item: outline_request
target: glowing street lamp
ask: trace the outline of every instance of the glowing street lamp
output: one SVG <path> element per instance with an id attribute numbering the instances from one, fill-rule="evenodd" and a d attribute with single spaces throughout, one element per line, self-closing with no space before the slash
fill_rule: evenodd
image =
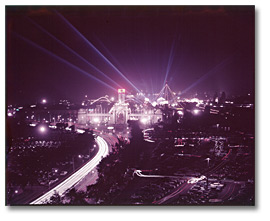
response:
<path id="1" fill-rule="evenodd" d="M 205 159 L 207 162 L 208 168 L 209 170 L 209 162 L 211 159 L 209 157 Z M 207 170 L 207 189 L 209 185 L 208 179 L 209 173 L 208 175 L 209 172 Z"/>
<path id="2" fill-rule="evenodd" d="M 193 112 L 195 115 L 199 114 L 200 110 L 196 109 L 194 109 Z"/>
<path id="3" fill-rule="evenodd" d="M 46 127 L 45 126 L 41 126 L 40 125 L 39 130 L 41 133 L 45 133 L 46 131 Z"/>
<path id="4" fill-rule="evenodd" d="M 44 104 L 48 102 L 47 101 L 46 99 L 42 99 L 42 103 Z"/>
<path id="5" fill-rule="evenodd" d="M 212 159 L 209 158 L 204 159 L 207 161 L 208 166 L 209 168 L 209 161 Z"/>

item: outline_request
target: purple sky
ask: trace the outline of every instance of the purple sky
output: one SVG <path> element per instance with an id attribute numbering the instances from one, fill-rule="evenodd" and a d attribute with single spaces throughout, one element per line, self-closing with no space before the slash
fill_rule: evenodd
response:
<path id="1" fill-rule="evenodd" d="M 176 92 L 180 91 L 189 93 L 206 91 L 211 93 L 224 91 L 228 94 L 254 93 L 255 63 L 255 40 L 255 10 L 254 6 L 214 7 L 205 6 L 201 7 L 174 6 L 170 7 L 152 6 L 118 7 L 114 6 L 106 7 L 13 7 L 6 7 L 6 80 L 7 100 L 8 104 L 38 101 L 45 96 L 52 101 L 61 98 L 82 99 L 85 94 L 92 98 L 107 94 L 112 96 L 116 93 L 112 88 L 119 88 L 117 84 L 132 92 L 136 92 L 136 88 L 140 90 L 151 92 L 160 92 L 166 76 L 170 87 Z M 103 76 L 97 69 L 104 72 Z M 101 56 L 98 51 L 107 58 Z"/>

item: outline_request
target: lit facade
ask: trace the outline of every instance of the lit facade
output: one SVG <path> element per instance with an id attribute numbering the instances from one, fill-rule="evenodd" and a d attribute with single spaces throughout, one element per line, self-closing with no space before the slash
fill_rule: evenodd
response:
<path id="1" fill-rule="evenodd" d="M 149 110 L 150 109 L 141 108 L 140 110 L 132 112 L 129 103 L 125 99 L 126 95 L 125 93 L 125 89 L 118 89 L 118 100 L 111 108 L 107 113 L 106 110 L 97 108 L 93 110 L 85 108 L 86 109 L 80 109 L 78 113 L 78 124 L 84 124 L 82 125 L 90 124 L 94 124 L 105 123 L 109 125 L 122 124 L 127 124 L 128 120 L 140 120 L 142 123 L 147 124 L 155 123 L 162 119 L 162 115 L 161 111 L 153 108 Z"/>

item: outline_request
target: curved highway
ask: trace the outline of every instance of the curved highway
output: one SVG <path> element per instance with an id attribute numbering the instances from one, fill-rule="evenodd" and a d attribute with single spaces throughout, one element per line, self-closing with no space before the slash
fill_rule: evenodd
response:
<path id="1" fill-rule="evenodd" d="M 99 150 L 95 157 L 87 163 L 81 168 L 70 176 L 68 178 L 52 189 L 37 199 L 30 203 L 30 205 L 43 204 L 50 199 L 52 195 L 56 192 L 61 196 L 69 189 L 78 183 L 89 173 L 98 165 L 102 158 L 103 158 L 108 155 L 109 151 L 109 147 L 107 143 L 102 137 L 98 136 L 95 140 L 99 147 Z"/>
<path id="2" fill-rule="evenodd" d="M 200 178 L 192 178 L 187 180 L 187 182 L 185 182 L 178 188 L 174 191 L 168 195 L 164 197 L 159 200 L 152 202 L 154 204 L 161 204 L 174 197 L 180 194 L 185 194 L 190 190 L 193 185 L 199 181 L 206 178 L 205 176 L 201 176 Z M 229 156 L 230 156 L 232 152 L 231 148 L 228 153 L 222 159 L 221 163 L 218 164 L 218 165 L 211 169 L 207 171 L 208 174 L 212 173 L 217 170 L 224 166 L 227 162 Z"/>

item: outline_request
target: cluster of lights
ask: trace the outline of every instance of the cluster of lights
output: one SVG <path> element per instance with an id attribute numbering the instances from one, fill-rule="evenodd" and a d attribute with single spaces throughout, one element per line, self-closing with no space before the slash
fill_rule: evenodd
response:
<path id="1" fill-rule="evenodd" d="M 149 98 L 145 98 L 145 102 L 150 102 L 150 99 Z"/>
<path id="2" fill-rule="evenodd" d="M 184 99 L 185 102 L 193 103 L 202 104 L 203 102 L 203 100 L 199 100 L 198 98 L 193 98 L 191 99 Z"/>
<path id="3" fill-rule="evenodd" d="M 201 180 L 205 179 L 206 178 L 203 174 L 201 177 L 197 178 L 193 178 L 189 179 L 187 183 L 192 183 L 190 184 L 196 183 Z"/>

